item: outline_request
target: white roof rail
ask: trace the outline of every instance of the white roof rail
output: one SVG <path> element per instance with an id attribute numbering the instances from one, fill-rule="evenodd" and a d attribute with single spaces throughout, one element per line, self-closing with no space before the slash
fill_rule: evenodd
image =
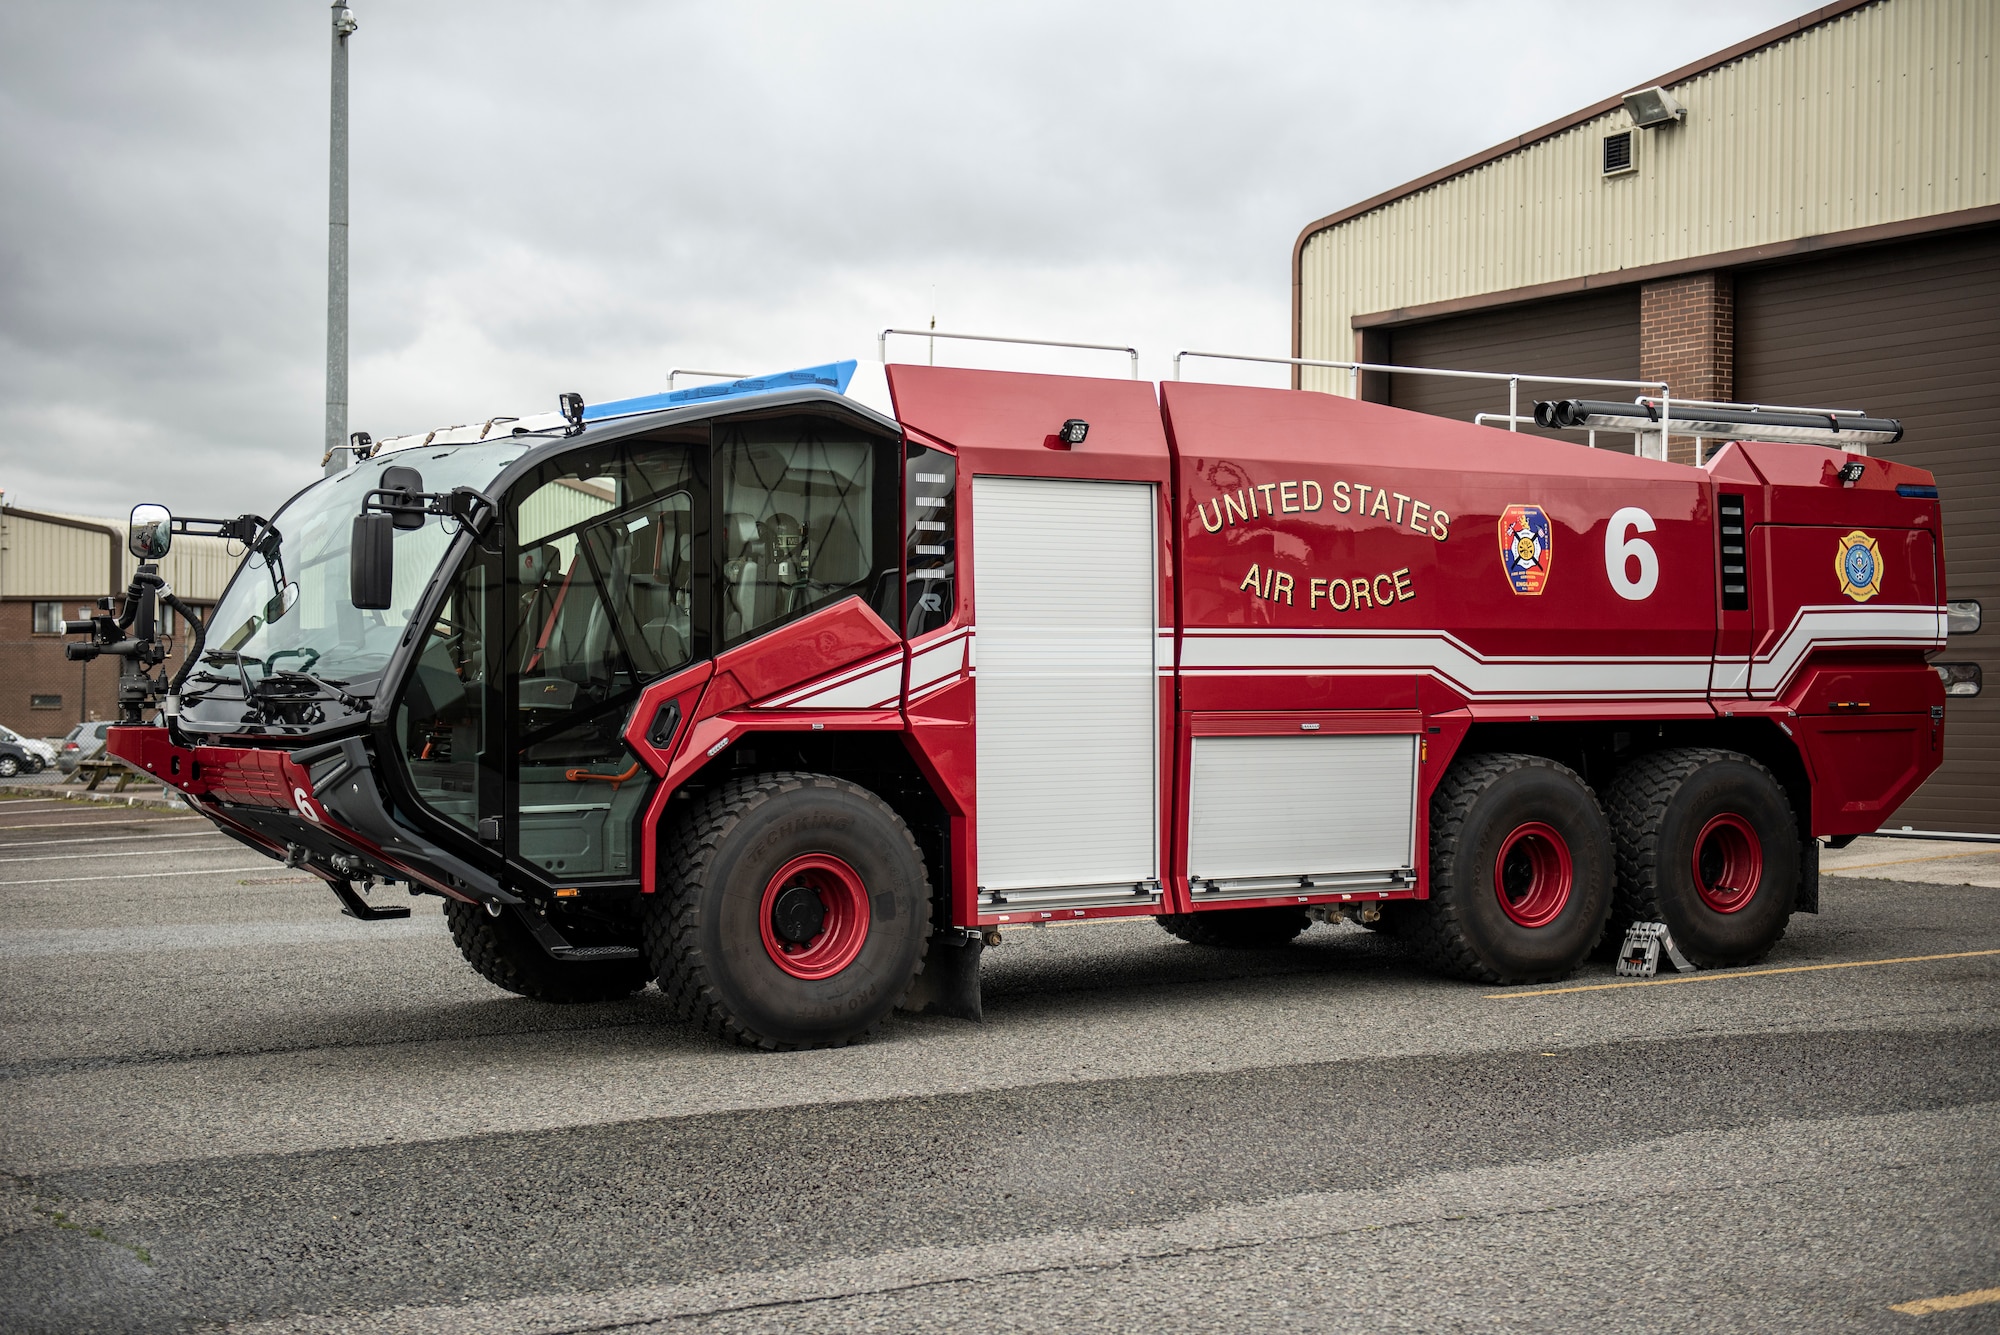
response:
<path id="1" fill-rule="evenodd" d="M 1127 353 L 1130 360 L 1130 379 L 1139 379 L 1139 355 L 1136 348 L 1128 346 L 1004 336 L 949 332 L 932 329 L 911 329 L 889 328 L 878 333 L 878 359 L 886 364 L 886 339 L 892 335 L 927 338 L 985 342 Z"/>

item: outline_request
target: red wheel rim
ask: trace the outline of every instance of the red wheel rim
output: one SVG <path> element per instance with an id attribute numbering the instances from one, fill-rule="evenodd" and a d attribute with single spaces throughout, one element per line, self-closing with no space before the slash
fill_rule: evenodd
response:
<path id="1" fill-rule="evenodd" d="M 1558 831 L 1544 822 L 1527 822 L 1514 829 L 1504 840 L 1496 858 L 1494 880 L 1496 895 L 1502 909 L 1513 922 L 1527 928 L 1539 928 L 1555 920 L 1567 905 L 1573 886 L 1573 865 L 1566 841 Z"/>
<path id="2" fill-rule="evenodd" d="M 761 937 L 768 956 L 783 972 L 806 981 L 833 977 L 854 962 L 866 941 L 870 920 L 869 898 L 859 875 L 844 861 L 828 854 L 809 854 L 789 861 L 766 883 L 759 911 Z"/>
<path id="3" fill-rule="evenodd" d="M 1741 910 L 1756 896 L 1763 868 L 1762 845 L 1753 827 L 1740 815 L 1725 812 L 1710 819 L 1695 840 L 1691 863 L 1696 887 L 1703 902 L 1714 911 L 1725 914 Z"/>

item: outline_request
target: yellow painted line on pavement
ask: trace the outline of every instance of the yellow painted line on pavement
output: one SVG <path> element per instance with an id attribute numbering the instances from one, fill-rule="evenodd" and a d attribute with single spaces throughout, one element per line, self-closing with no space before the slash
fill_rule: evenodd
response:
<path id="1" fill-rule="evenodd" d="M 1917 1316 L 2000 1302 L 2000 1288 L 1987 1288 L 1954 1295 L 1944 1296 L 1891 1305 L 1890 1310 Z"/>
<path id="2" fill-rule="evenodd" d="M 1511 999 L 1715 981 L 1817 971 L 2000 955 L 2000 949 L 1981 950 L 1910 957 L 1902 957 L 1767 969 L 1698 973 L 1612 983 L 1527 991 L 1512 991 L 1485 995 L 1485 999 Z"/>

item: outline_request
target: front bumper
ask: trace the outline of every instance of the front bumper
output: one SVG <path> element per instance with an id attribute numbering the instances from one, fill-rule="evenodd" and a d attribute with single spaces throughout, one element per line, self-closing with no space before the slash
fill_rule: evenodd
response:
<path id="1" fill-rule="evenodd" d="M 358 736 L 295 750 L 175 744 L 164 725 L 128 725 L 110 729 L 108 751 L 188 796 L 193 806 L 234 837 L 272 857 L 306 869 L 340 888 L 366 876 L 400 879 L 466 902 L 513 904 L 522 902 L 493 876 L 394 819 L 377 783 L 365 742 Z"/>

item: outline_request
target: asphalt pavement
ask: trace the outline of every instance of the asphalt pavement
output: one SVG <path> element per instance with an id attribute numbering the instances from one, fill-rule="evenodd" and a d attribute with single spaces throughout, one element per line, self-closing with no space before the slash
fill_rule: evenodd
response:
<path id="1" fill-rule="evenodd" d="M 1829 855 L 1821 916 L 1800 915 L 1764 966 L 1628 985 L 1595 964 L 1561 987 L 1490 989 L 1430 978 L 1375 932 L 1319 925 L 1286 950 L 1241 953 L 1190 947 L 1143 921 L 1015 931 L 985 957 L 986 1023 L 898 1016 L 872 1042 L 839 1051 L 768 1055 L 720 1047 L 668 1018 L 655 992 L 619 1004 L 549 1008 L 496 991 L 458 961 L 433 898 L 405 922 L 355 923 L 317 883 L 248 852 L 186 814 L 11 795 L 0 814 L 0 1329 L 426 1332 L 990 1330 L 1996 1330 L 2000 1315 L 2000 848 L 1869 839 Z"/>

